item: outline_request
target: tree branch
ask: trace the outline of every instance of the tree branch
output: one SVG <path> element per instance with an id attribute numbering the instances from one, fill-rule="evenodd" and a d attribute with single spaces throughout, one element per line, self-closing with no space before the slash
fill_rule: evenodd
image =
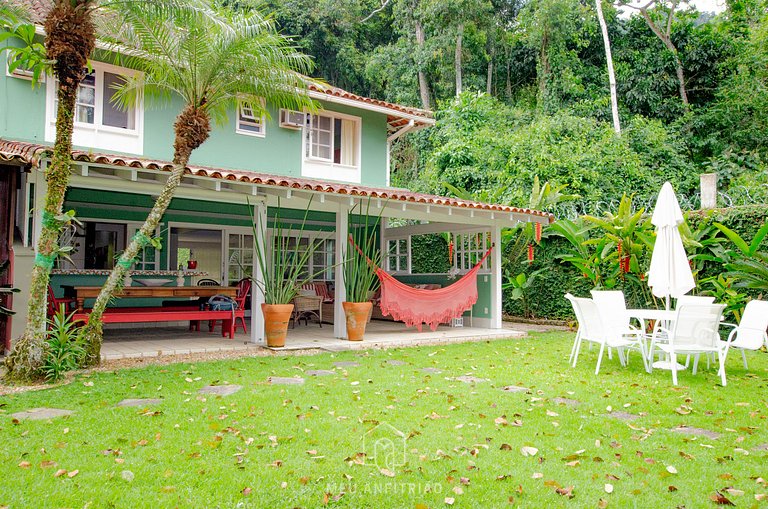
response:
<path id="1" fill-rule="evenodd" d="M 381 6 L 378 8 L 372 11 L 370 14 L 359 22 L 364 23 L 383 10 L 389 4 L 390 0 L 381 0 Z"/>

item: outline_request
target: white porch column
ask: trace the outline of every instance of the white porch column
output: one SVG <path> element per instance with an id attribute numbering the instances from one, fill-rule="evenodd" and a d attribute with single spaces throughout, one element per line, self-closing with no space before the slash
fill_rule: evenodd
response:
<path id="1" fill-rule="evenodd" d="M 254 251 L 253 258 L 254 262 L 253 267 L 253 279 L 258 282 L 253 284 L 251 303 L 251 342 L 256 343 L 264 344 L 265 340 L 264 318 L 261 309 L 261 305 L 264 301 L 264 294 L 262 285 L 264 278 L 264 269 L 259 262 L 258 257 Z M 267 206 L 265 202 L 257 202 L 254 207 L 254 220 L 256 225 L 255 232 L 254 245 L 257 243 L 262 246 L 272 246 L 267 241 Z"/>
<path id="2" fill-rule="evenodd" d="M 501 236 L 501 228 L 494 225 L 491 229 L 491 241 L 494 246 L 491 256 L 491 286 L 490 329 L 502 329 L 502 277 Z"/>
<path id="3" fill-rule="evenodd" d="M 32 246 L 37 254 L 38 241 L 42 232 L 42 216 L 46 205 L 47 183 L 45 176 L 45 171 L 51 162 L 46 162 L 41 165 L 39 170 L 34 170 L 29 174 L 34 176 L 34 193 L 33 200 L 34 214 L 33 227 Z"/>
<path id="4" fill-rule="evenodd" d="M 349 224 L 349 207 L 345 204 L 340 204 L 336 213 L 335 238 L 336 253 L 334 308 L 334 337 L 343 339 L 347 336 L 345 316 L 343 310 L 342 303 L 346 298 L 346 291 L 344 283 L 344 268 L 343 263 L 345 259 L 348 246 Z"/>

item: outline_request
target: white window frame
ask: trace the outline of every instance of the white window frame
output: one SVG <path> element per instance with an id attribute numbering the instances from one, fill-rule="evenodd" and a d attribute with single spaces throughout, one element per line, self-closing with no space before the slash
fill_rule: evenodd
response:
<path id="1" fill-rule="evenodd" d="M 263 115 L 257 119 L 253 113 L 253 109 L 249 101 L 245 101 L 239 105 L 238 103 L 236 114 L 236 127 L 235 132 L 242 135 L 265 138 L 266 134 L 266 117 Z M 243 126 L 258 127 L 258 131 L 249 130 L 244 128 Z M 265 106 L 265 102 L 264 99 L 260 99 L 262 110 Z M 250 110 L 250 114 L 246 115 L 243 110 L 246 108 Z"/>
<path id="2" fill-rule="evenodd" d="M 491 242 L 488 230 L 477 230 L 475 231 L 463 232 L 454 234 L 454 259 L 453 266 L 460 274 L 464 274 L 473 268 L 474 266 L 487 251 L 490 247 Z M 490 273 L 490 256 L 484 260 L 479 272 L 485 274 Z M 477 239 L 479 235 L 481 241 L 478 245 Z"/>
<path id="3" fill-rule="evenodd" d="M 333 253 L 335 254 L 335 240 L 333 232 L 321 231 L 306 231 L 300 232 L 296 231 L 290 232 L 285 230 L 284 233 L 289 233 L 283 237 L 301 238 L 302 239 L 306 238 L 310 244 L 319 240 L 334 242 L 334 249 Z M 334 260 L 324 268 L 325 276 L 316 273 L 319 271 L 314 267 L 314 260 L 311 255 L 308 259 L 307 274 L 318 280 L 335 281 Z M 274 239 L 275 230 L 269 228 L 267 234 L 267 238 Z M 271 256 L 267 263 L 272 263 Z M 328 253 L 327 249 L 322 252 Z"/>
<path id="4" fill-rule="evenodd" d="M 133 110 L 134 118 L 134 129 L 125 129 L 102 124 L 104 105 L 104 72 L 130 77 L 136 76 L 139 72 L 134 70 L 100 62 L 92 61 L 91 67 L 95 75 L 95 93 L 94 124 L 74 121 L 73 144 L 77 146 L 139 154 L 143 154 L 144 109 L 143 97 L 139 97 Z M 55 130 L 56 94 L 58 82 L 55 78 L 47 80 L 46 105 L 45 140 L 51 142 L 55 141 Z"/>
<path id="5" fill-rule="evenodd" d="M 33 72 L 28 69 L 19 67 L 12 72 L 10 71 L 9 66 L 11 62 L 10 54 L 6 52 L 6 57 L 5 64 L 6 76 L 29 81 L 33 81 Z M 41 73 L 39 77 L 38 83 L 40 84 L 45 83 L 46 79 L 45 73 Z"/>
<path id="6" fill-rule="evenodd" d="M 386 271 L 391 274 L 411 274 L 411 235 L 404 237 L 387 237 L 384 254 L 386 258 Z M 406 262 L 405 267 L 401 266 L 400 261 L 402 257 L 406 257 Z M 402 252 L 401 247 L 401 241 L 405 240 L 405 252 Z M 394 243 L 395 248 L 393 252 L 390 252 L 390 243 Z M 395 264 L 393 267 L 391 260 L 394 256 Z"/>
<path id="7" fill-rule="evenodd" d="M 302 177 L 317 178 L 356 183 L 361 183 L 362 141 L 362 121 L 361 117 L 325 110 L 317 114 L 307 114 L 305 127 L 302 136 Z M 334 120 L 338 119 L 352 121 L 355 125 L 355 148 L 354 164 L 349 165 L 333 163 L 332 155 L 330 160 L 311 156 L 308 152 L 308 146 L 311 142 L 312 132 L 311 126 L 313 118 L 318 116 L 329 117 L 331 121 L 331 143 L 334 138 Z"/>

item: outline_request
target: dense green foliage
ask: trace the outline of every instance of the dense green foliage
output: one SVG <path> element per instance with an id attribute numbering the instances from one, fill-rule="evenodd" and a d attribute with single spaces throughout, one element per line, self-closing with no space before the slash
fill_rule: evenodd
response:
<path id="1" fill-rule="evenodd" d="M 498 186 L 509 187 L 501 199 L 516 204 L 526 196 L 534 175 L 581 195 L 586 203 L 616 200 L 626 191 L 645 201 L 665 179 L 672 181 L 679 193 L 694 199 L 700 172 L 718 172 L 721 188 L 747 204 L 768 199 L 766 182 L 768 148 L 768 15 L 765 0 L 729 1 L 725 12 L 715 15 L 681 7 L 674 11 L 670 26 L 671 51 L 636 11 L 621 17 L 614 5 L 603 5 L 612 49 L 622 130 L 620 137 L 612 133 L 605 53 L 593 3 L 570 0 L 392 0 L 294 1 L 270 0 L 277 21 L 286 33 L 296 34 L 297 44 L 316 59 L 318 72 L 326 81 L 366 96 L 437 109 L 438 127 L 399 139 L 393 151 L 393 183 L 446 194 L 442 181 L 478 194 Z M 679 58 L 689 105 L 681 101 L 675 59 Z M 649 10 L 650 17 L 663 25 L 669 11 L 660 6 Z"/>
<path id="2" fill-rule="evenodd" d="M 601 246 L 606 254 L 586 266 L 600 270 L 603 280 L 595 280 L 588 271 L 568 261 L 563 255 L 573 251 L 574 245 L 563 235 L 554 232 L 568 221 L 560 221 L 545 232 L 544 240 L 535 250 L 535 260 L 530 265 L 525 259 L 508 268 L 511 272 L 530 274 L 541 269 L 546 269 L 536 277 L 527 292 L 527 302 L 512 301 L 509 295 L 505 295 L 505 311 L 514 315 L 556 319 L 572 319 L 573 315 L 569 303 L 560 296 L 568 292 L 585 297 L 592 288 L 615 288 L 624 290 L 630 308 L 655 305 L 649 294 L 644 277 L 650 262 L 651 248 L 647 246 L 636 249 L 628 271 L 621 273 L 617 271 L 616 246 L 610 239 L 609 228 L 598 227 L 591 228 L 582 221 L 586 234 L 581 240 L 590 242 L 583 250 L 594 258 L 599 250 L 590 247 Z M 747 299 L 765 295 L 768 279 L 758 267 L 765 266 L 768 239 L 757 242 L 752 256 L 747 256 L 715 225 L 719 224 L 732 231 L 749 244 L 759 237 L 760 228 L 768 229 L 768 209 L 762 206 L 689 212 L 683 234 L 686 248 L 693 265 L 697 286 L 696 292 L 714 295 L 720 301 L 729 305 L 728 312 L 738 316 Z M 755 274 L 764 286 L 750 288 L 748 284 L 755 281 Z"/>

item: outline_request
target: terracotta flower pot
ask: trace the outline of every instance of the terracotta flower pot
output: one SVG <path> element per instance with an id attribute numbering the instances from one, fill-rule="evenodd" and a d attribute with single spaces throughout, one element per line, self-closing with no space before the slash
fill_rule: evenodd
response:
<path id="1" fill-rule="evenodd" d="M 351 302 L 341 302 L 345 313 L 346 319 L 347 336 L 349 341 L 362 341 L 364 335 L 367 322 L 372 309 L 372 302 L 365 302 L 361 303 Z"/>
<path id="2" fill-rule="evenodd" d="M 267 347 L 284 347 L 288 326 L 294 306 L 293 304 L 270 304 L 262 303 L 261 306 L 265 322 L 265 334 Z"/>

